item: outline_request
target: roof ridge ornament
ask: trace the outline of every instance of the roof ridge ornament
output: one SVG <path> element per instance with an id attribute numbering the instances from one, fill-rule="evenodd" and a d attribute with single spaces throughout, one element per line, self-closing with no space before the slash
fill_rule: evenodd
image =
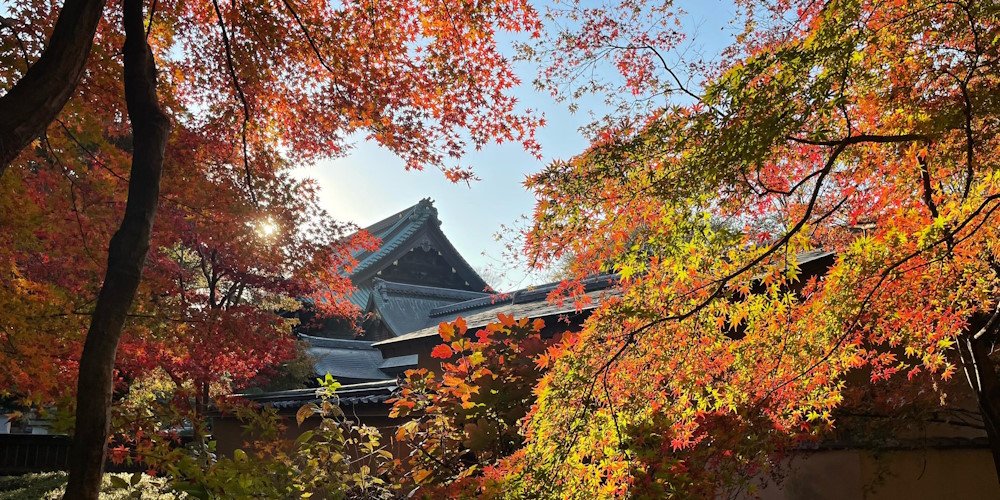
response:
<path id="1" fill-rule="evenodd" d="M 430 251 L 433 246 L 431 241 L 429 237 L 425 234 L 424 234 L 417 245 L 425 252 Z"/>
<path id="2" fill-rule="evenodd" d="M 427 197 L 420 200 L 417 204 L 412 216 L 415 217 L 424 214 L 428 214 L 436 218 L 438 212 L 434 204 L 434 200 L 429 197 Z"/>
<path id="3" fill-rule="evenodd" d="M 388 296 L 389 292 L 387 282 L 383 279 L 377 277 L 373 279 L 373 289 L 381 298 L 384 301 L 388 300 Z"/>

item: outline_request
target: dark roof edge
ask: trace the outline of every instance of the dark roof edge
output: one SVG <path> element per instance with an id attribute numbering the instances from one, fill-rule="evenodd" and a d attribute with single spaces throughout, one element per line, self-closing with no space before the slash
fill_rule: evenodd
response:
<path id="1" fill-rule="evenodd" d="M 470 300 L 436 308 L 430 311 L 429 316 L 434 317 L 452 314 L 478 308 L 509 303 L 521 303 L 532 302 L 546 299 L 550 293 L 563 282 L 559 281 L 540 285 L 502 294 L 490 294 L 485 297 Z M 604 274 L 582 280 L 585 293 L 609 288 L 615 284 L 620 277 L 616 274 Z"/>
<path id="2" fill-rule="evenodd" d="M 871 444 L 848 441 L 824 441 L 817 443 L 806 443 L 793 448 L 799 452 L 816 452 L 850 450 L 893 451 L 936 449 L 989 449 L 989 440 L 985 435 L 975 437 L 932 437 L 895 440 L 891 442 L 882 444 Z"/>
<path id="3" fill-rule="evenodd" d="M 385 346 L 430 338 L 434 338 L 439 336 L 438 326 L 430 326 L 407 334 L 375 342 L 371 345 L 375 348 L 380 349 Z M 602 299 L 599 297 L 587 304 L 579 305 L 572 305 L 568 304 L 561 308 L 555 308 L 541 315 L 529 316 L 532 318 L 539 318 L 579 313 L 583 311 L 589 311 L 596 308 L 600 305 Z M 469 329 L 477 329 L 483 327 L 496 319 L 489 320 L 469 321 L 467 325 Z M 612 292 L 603 292 L 598 289 L 589 293 L 600 293 L 600 297 L 603 297 L 605 293 L 614 293 Z"/>
<path id="4" fill-rule="evenodd" d="M 237 393 L 229 395 L 229 397 L 238 397 L 258 402 L 265 402 L 269 400 L 286 399 L 284 398 L 293 399 L 309 397 L 314 397 L 319 389 L 313 388 L 306 389 L 295 389 L 254 394 Z M 382 390 L 394 390 L 399 386 L 396 378 L 379 381 L 344 385 L 335 391 L 335 395 L 342 397 L 348 396 L 362 392 Z"/>
<path id="5" fill-rule="evenodd" d="M 405 208 L 404 209 L 366 227 L 361 229 L 373 235 L 390 229 L 400 221 L 405 220 L 410 212 L 422 205 L 433 206 L 433 201 L 428 197 L 420 200 L 415 204 Z"/>
<path id="6" fill-rule="evenodd" d="M 347 349 L 368 350 L 372 349 L 370 341 L 360 340 L 338 339 L 313 336 L 303 334 L 299 334 L 298 337 L 303 340 L 309 341 L 312 345 L 312 347 L 331 348 Z"/>
<path id="7" fill-rule="evenodd" d="M 465 301 L 488 296 L 491 294 L 484 292 L 479 292 L 448 288 L 409 284 L 387 281 L 376 277 L 373 281 L 373 292 L 379 292 L 384 291 L 388 293 L 402 294 L 406 295 L 424 297 L 451 299 Z"/>
<path id="8" fill-rule="evenodd" d="M 441 248 L 436 248 L 443 256 L 447 254 L 446 259 L 455 263 L 456 271 L 475 288 L 485 289 L 488 285 L 462 256 L 457 250 L 440 228 L 439 224 L 420 223 L 422 224 L 403 240 L 394 245 L 374 261 L 356 268 L 351 276 L 352 281 L 359 282 L 375 277 L 382 268 L 374 264 L 378 262 L 389 262 L 405 254 L 407 250 L 402 250 L 408 247 L 402 243 L 418 239 L 425 235 L 439 243 Z M 440 223 L 436 216 L 435 221 Z"/>

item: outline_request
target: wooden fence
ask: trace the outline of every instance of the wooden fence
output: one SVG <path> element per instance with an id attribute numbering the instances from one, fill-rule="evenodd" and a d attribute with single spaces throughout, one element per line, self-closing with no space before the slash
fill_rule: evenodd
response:
<path id="1" fill-rule="evenodd" d="M 67 470 L 72 441 L 69 436 L 58 435 L 12 434 L 0 434 L 0 476 L 19 475 L 27 473 Z M 136 472 L 146 468 L 141 464 L 113 464 L 109 462 L 104 465 L 107 472 Z"/>
<path id="2" fill-rule="evenodd" d="M 62 470 L 66 469 L 70 452 L 71 438 L 67 436 L 55 435 L 9 434 L 0 434 L 0 476 L 49 471 Z"/>

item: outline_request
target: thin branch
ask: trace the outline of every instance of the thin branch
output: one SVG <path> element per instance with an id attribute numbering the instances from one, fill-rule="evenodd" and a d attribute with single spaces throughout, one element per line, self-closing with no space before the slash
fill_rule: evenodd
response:
<path id="1" fill-rule="evenodd" d="M 825 140 L 811 139 L 794 136 L 786 136 L 787 140 L 798 143 L 817 146 L 825 146 L 834 147 L 842 145 L 852 145 L 862 143 L 897 143 L 918 141 L 929 142 L 933 139 L 926 134 L 912 133 L 907 134 L 895 135 L 867 134 L 862 134 L 851 136 L 836 140 Z"/>
<path id="2" fill-rule="evenodd" d="M 933 219 L 937 219 L 939 217 L 939 213 L 933 198 L 933 188 L 931 182 L 928 164 L 924 155 L 918 155 L 918 163 L 920 167 L 920 172 L 922 191 L 922 198 L 930 213 Z"/>
<path id="3" fill-rule="evenodd" d="M 149 36 L 153 23 L 153 18 L 158 4 L 158 0 L 153 0 L 150 10 L 149 14 L 149 18 L 146 30 L 145 36 L 148 41 Z"/>
<path id="4" fill-rule="evenodd" d="M 241 129 L 243 160 L 247 187 L 252 203 L 257 207 L 257 201 L 253 185 L 253 178 L 249 164 L 248 149 L 247 132 L 250 119 L 250 108 L 243 90 L 239 82 L 235 69 L 230 41 L 219 5 L 217 0 L 212 0 L 223 39 L 228 72 L 242 106 L 243 114 Z"/>
<path id="5" fill-rule="evenodd" d="M 985 198 L 977 209 L 953 230 L 925 247 L 916 250 L 899 259 L 882 271 L 875 285 L 866 295 L 858 307 L 858 311 L 848 327 L 829 350 L 818 360 L 802 371 L 768 391 L 755 407 L 760 407 L 777 391 L 803 377 L 821 365 L 827 362 L 836 350 L 840 348 L 849 336 L 855 332 L 861 321 L 861 317 L 864 310 L 894 271 L 913 258 L 947 241 L 963 229 L 975 218 L 982 214 L 986 206 L 991 202 L 1000 199 L 1000 195 L 995 195 Z M 993 208 L 986 213 L 984 219 L 990 218 L 1000 205 Z"/>
<path id="6" fill-rule="evenodd" d="M 966 140 L 966 176 L 962 199 L 966 200 L 970 192 L 974 175 L 974 139 L 972 127 L 972 106 L 968 91 L 968 81 L 960 81 L 960 88 L 962 92 L 963 102 L 963 113 L 965 118 L 963 126 Z"/>

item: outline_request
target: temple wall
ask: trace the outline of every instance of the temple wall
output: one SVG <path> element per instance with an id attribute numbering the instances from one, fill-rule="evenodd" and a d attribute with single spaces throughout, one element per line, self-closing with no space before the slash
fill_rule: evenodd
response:
<path id="1" fill-rule="evenodd" d="M 1000 499 L 1000 487 L 990 451 L 986 449 L 953 448 L 949 449 L 922 449 L 888 451 L 876 453 L 857 450 L 820 451 L 804 453 L 791 459 L 788 472 L 781 482 L 768 485 L 760 493 L 761 500 L 781 500 L 804 499 L 812 500 L 969 499 Z"/>

